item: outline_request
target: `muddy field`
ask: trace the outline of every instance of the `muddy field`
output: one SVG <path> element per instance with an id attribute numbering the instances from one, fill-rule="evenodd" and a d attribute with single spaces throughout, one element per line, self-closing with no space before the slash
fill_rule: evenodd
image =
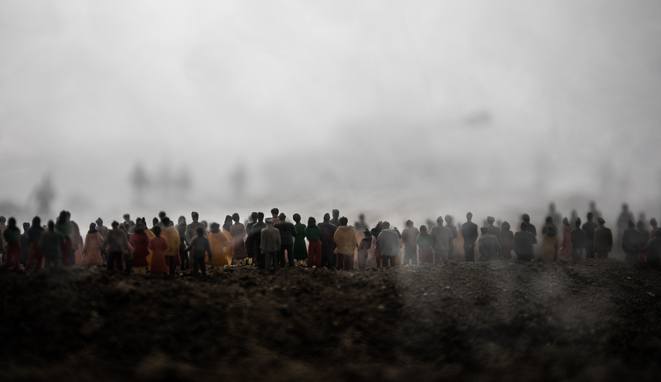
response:
<path id="1" fill-rule="evenodd" d="M 207 278 L 182 277 L 167 279 L 107 274 L 100 270 L 76 270 L 28 275 L 0 273 L 1 310 L 0 315 L 0 380 L 186 380 L 195 381 L 218 380 L 437 380 L 441 379 L 516 380 L 657 380 L 661 370 L 661 274 L 655 271 L 634 269 L 614 260 L 576 265 L 495 263 L 456 263 L 434 268 L 402 268 L 384 271 L 344 272 L 297 268 L 267 276 L 249 268 L 220 271 Z"/>

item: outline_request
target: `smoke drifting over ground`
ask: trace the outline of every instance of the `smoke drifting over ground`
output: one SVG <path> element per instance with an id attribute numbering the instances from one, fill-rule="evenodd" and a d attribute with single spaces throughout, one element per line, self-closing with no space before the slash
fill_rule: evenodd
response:
<path id="1" fill-rule="evenodd" d="M 51 174 L 56 195 L 53 209 L 68 208 L 83 219 L 132 210 L 149 216 L 162 208 L 184 212 L 194 208 L 221 216 L 230 210 L 248 211 L 278 205 L 317 215 L 336 205 L 348 212 L 367 210 L 374 216 L 450 213 L 461 216 L 468 207 L 480 215 L 515 215 L 522 209 L 543 211 L 547 200 L 555 199 L 563 214 L 574 208 L 584 209 L 589 198 L 598 200 L 603 210 L 615 211 L 620 202 L 627 199 L 634 209 L 657 215 L 661 170 L 658 159 L 661 88 L 661 50 L 658 41 L 661 6 L 655 1 L 620 2 L 584 1 L 422 1 L 417 3 L 369 1 L 290 2 L 135 1 L 91 2 L 3 1 L 0 7 L 0 154 L 4 213 L 31 217 L 37 208 L 29 193 L 45 174 Z M 142 197 L 133 196 L 130 179 L 137 162 L 155 180 Z"/>

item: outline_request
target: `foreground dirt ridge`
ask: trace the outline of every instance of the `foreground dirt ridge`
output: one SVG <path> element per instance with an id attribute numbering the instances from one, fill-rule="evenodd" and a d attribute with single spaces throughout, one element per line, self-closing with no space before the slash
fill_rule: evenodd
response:
<path id="1" fill-rule="evenodd" d="M 107 380 L 128 379 L 151 380 L 295 380 L 405 380 L 471 379 L 488 380 L 619 380 L 633 377 L 643 380 L 657 380 L 661 350 L 661 277 L 657 271 L 632 269 L 617 261 L 578 264 L 456 263 L 430 268 L 401 268 L 384 271 L 338 272 L 319 269 L 291 269 L 267 276 L 249 268 L 218 272 L 205 279 L 186 277 L 165 280 L 136 275 L 129 277 L 97 271 L 72 270 L 28 275 L 0 273 L 0 322 L 0 380 Z"/>

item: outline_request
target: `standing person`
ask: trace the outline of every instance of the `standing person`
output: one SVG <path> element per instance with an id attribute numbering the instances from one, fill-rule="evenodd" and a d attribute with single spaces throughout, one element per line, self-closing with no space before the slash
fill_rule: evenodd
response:
<path id="1" fill-rule="evenodd" d="M 542 260 L 549 262 L 557 260 L 558 246 L 558 230 L 553 221 L 553 216 L 548 216 L 545 221 L 545 224 L 542 230 L 543 241 L 542 242 Z"/>
<path id="2" fill-rule="evenodd" d="M 520 230 L 514 236 L 514 251 L 517 257 L 517 261 L 530 261 L 534 259 L 534 246 L 536 239 L 533 235 L 527 228 L 525 221 L 521 223 Z"/>
<path id="3" fill-rule="evenodd" d="M 181 242 L 178 232 L 171 221 L 166 215 L 161 222 L 162 226 L 161 233 L 162 238 L 167 242 L 167 249 L 164 254 L 166 262 L 168 266 L 170 276 L 174 276 L 176 273 L 176 268 L 179 262 L 179 250 Z"/>
<path id="4" fill-rule="evenodd" d="M 455 227 L 452 215 L 447 214 L 449 215 L 445 215 L 445 219 L 446 227 L 450 232 L 448 249 L 448 259 L 454 258 L 455 248 L 455 240 L 457 239 L 458 235 L 457 227 Z"/>
<path id="5" fill-rule="evenodd" d="M 125 231 L 122 229 L 117 221 L 113 221 L 111 225 L 111 231 L 109 232 L 108 237 L 104 244 L 105 249 L 108 254 L 108 262 L 107 266 L 109 271 L 113 271 L 116 269 L 122 272 L 123 266 L 122 261 L 125 254 L 129 252 L 129 245 L 127 236 Z"/>
<path id="6" fill-rule="evenodd" d="M 205 231 L 203 227 L 198 227 L 196 230 L 196 237 L 193 238 L 190 244 L 191 258 L 192 256 L 193 262 L 192 271 L 193 275 L 197 275 L 201 272 L 202 276 L 206 276 L 205 254 L 211 263 L 211 254 L 212 254 L 210 246 L 209 241 L 204 235 Z"/>
<path id="7" fill-rule="evenodd" d="M 227 255 L 230 253 L 232 243 L 224 233 L 220 231 L 220 225 L 214 221 L 210 226 L 210 232 L 208 233 L 208 237 L 211 253 L 211 264 L 215 267 L 223 267 L 231 265 L 231 257 Z"/>
<path id="8" fill-rule="evenodd" d="M 232 236 L 233 246 L 233 260 L 238 264 L 242 264 L 246 261 L 247 253 L 245 245 L 246 231 L 245 226 L 240 221 L 240 217 L 238 213 L 234 213 L 231 218 L 234 222 L 230 229 L 230 232 Z"/>
<path id="9" fill-rule="evenodd" d="M 439 264 L 448 260 L 450 251 L 450 247 L 452 243 L 451 234 L 452 236 L 452 231 L 447 227 L 442 224 L 444 224 L 443 217 L 439 216 L 437 219 L 437 225 L 432 228 L 431 234 L 433 254 L 433 264 Z"/>
<path id="10" fill-rule="evenodd" d="M 597 257 L 603 259 L 607 258 L 612 249 L 613 243 L 613 238 L 611 230 L 605 226 L 605 220 L 601 217 L 597 219 L 598 225 L 597 229 L 594 232 L 594 251 Z"/>
<path id="11" fill-rule="evenodd" d="M 587 237 L 585 233 L 581 227 L 581 219 L 577 217 L 574 222 L 575 226 L 571 233 L 572 243 L 572 256 L 574 263 L 579 262 L 586 254 L 586 247 Z"/>
<path id="12" fill-rule="evenodd" d="M 330 221 L 331 223 L 337 227 L 339 227 L 340 211 L 337 209 L 333 209 L 332 212 L 332 218 Z"/>
<path id="13" fill-rule="evenodd" d="M 522 216 L 522 221 L 524 224 L 523 229 L 528 232 L 532 233 L 534 240 L 534 244 L 538 243 L 537 242 L 537 231 L 535 225 L 532 224 L 531 221 L 530 215 L 526 213 L 525 212 Z"/>
<path id="14" fill-rule="evenodd" d="M 7 225 L 2 235 L 5 243 L 5 249 L 7 262 L 6 265 L 9 270 L 20 270 L 21 242 L 21 233 L 17 225 L 16 219 L 14 217 L 10 217 L 7 222 Z"/>
<path id="15" fill-rule="evenodd" d="M 417 265 L 418 261 L 417 256 L 417 242 L 419 231 L 414 225 L 413 221 L 407 220 L 405 224 L 405 228 L 402 233 L 402 240 L 404 244 L 404 264 L 406 265 L 410 263 L 412 265 Z"/>
<path id="16" fill-rule="evenodd" d="M 294 237 L 296 233 L 294 225 L 286 220 L 286 216 L 284 213 L 280 213 L 278 217 L 278 224 L 274 227 L 277 228 L 281 236 L 281 249 L 278 260 L 280 267 L 284 267 L 286 263 L 285 258 L 285 251 L 286 255 L 287 262 L 290 267 L 294 267 L 294 258 L 293 251 L 294 241 Z"/>
<path id="17" fill-rule="evenodd" d="M 572 244 L 573 240 L 572 233 L 572 228 L 568 219 L 566 217 L 562 219 L 563 229 L 562 242 L 560 250 L 561 256 L 563 261 L 568 261 L 572 258 L 573 250 Z"/>
<path id="18" fill-rule="evenodd" d="M 1 257 L 0 261 L 0 265 L 4 265 L 7 261 L 6 256 L 5 247 L 4 232 L 6 228 L 6 220 L 5 216 L 0 216 L 0 253 Z"/>
<path id="19" fill-rule="evenodd" d="M 367 265 L 368 253 L 372 245 L 372 238 L 370 230 L 366 229 L 364 231 L 363 237 L 358 248 L 358 257 L 357 255 L 358 263 L 358 268 L 361 270 L 365 270 Z"/>
<path id="20" fill-rule="evenodd" d="M 56 221 L 55 226 L 56 231 L 63 236 L 62 251 L 62 262 L 64 266 L 73 266 L 75 262 L 75 258 L 73 246 L 73 242 L 71 238 L 72 232 L 72 228 L 70 224 L 67 212 L 63 210 L 60 213 Z"/>
<path id="21" fill-rule="evenodd" d="M 377 268 L 381 268 L 382 266 L 382 257 L 377 246 L 375 244 L 373 251 L 375 264 Z M 375 242 L 378 237 L 382 229 L 383 222 L 381 221 L 380 220 L 370 232 L 373 239 Z"/>
<path id="22" fill-rule="evenodd" d="M 376 246 L 382 258 L 383 267 L 392 267 L 396 265 L 397 260 L 396 260 L 400 253 L 400 239 L 399 235 L 395 230 L 390 228 L 390 224 L 388 221 L 384 221 L 381 225 L 381 230 L 376 240 Z"/>
<path id="23" fill-rule="evenodd" d="M 159 225 L 155 225 L 152 229 L 154 236 L 149 243 L 149 249 L 152 254 L 150 268 L 150 273 L 153 275 L 159 274 L 164 276 L 168 271 L 168 266 L 165 259 L 165 254 L 168 249 L 168 245 L 166 240 L 161 237 L 161 228 Z"/>
<path id="24" fill-rule="evenodd" d="M 145 272 L 148 270 L 149 266 L 147 259 L 149 255 L 149 247 L 150 239 L 146 231 L 146 221 L 143 219 L 137 219 L 133 234 L 129 237 L 129 242 L 133 249 L 133 267 L 137 267 Z"/>
<path id="25" fill-rule="evenodd" d="M 264 258 L 262 255 L 260 247 L 261 230 L 266 227 L 264 220 L 264 212 L 258 212 L 256 216 L 256 220 L 249 229 L 247 242 L 250 241 L 250 245 L 248 249 L 249 255 L 254 261 L 258 268 L 264 269 Z"/>
<path id="26" fill-rule="evenodd" d="M 339 220 L 340 225 L 338 227 L 334 235 L 334 239 L 336 246 L 336 266 L 338 270 L 353 270 L 353 260 L 354 252 L 357 247 L 356 237 L 356 233 L 353 227 L 348 226 L 348 219 L 342 216 Z"/>
<path id="27" fill-rule="evenodd" d="M 550 202 L 548 208 L 548 216 L 552 218 L 552 222 L 553 224 L 556 228 L 560 226 L 561 222 L 561 215 L 557 212 L 555 202 Z"/>
<path id="28" fill-rule="evenodd" d="M 617 231 L 617 243 L 621 245 L 623 244 L 623 237 L 624 233 L 627 229 L 630 221 L 634 221 L 634 217 L 633 213 L 629 209 L 628 203 L 623 203 L 621 207 L 621 211 L 617 219 L 616 225 Z"/>
<path id="29" fill-rule="evenodd" d="M 195 211 L 191 211 L 191 216 L 192 222 L 186 226 L 184 236 L 186 244 L 190 244 L 192 240 L 196 237 L 197 228 L 204 226 L 199 220 L 199 213 Z M 185 218 L 182 217 L 185 225 Z"/>
<path id="30" fill-rule="evenodd" d="M 188 231 L 189 225 L 187 225 L 186 219 L 184 216 L 180 216 L 177 223 L 176 228 L 180 238 L 179 257 L 179 261 L 181 265 L 181 270 L 184 271 L 190 268 L 190 262 L 189 257 L 188 248 L 190 241 L 195 236 L 194 231 L 197 227 L 195 227 L 191 236 L 188 235 Z"/>
<path id="31" fill-rule="evenodd" d="M 426 225 L 420 225 L 420 232 L 417 239 L 417 244 L 419 253 L 420 263 L 430 265 L 434 264 L 434 260 L 433 239 L 429 233 Z"/>
<path id="32" fill-rule="evenodd" d="M 40 241 L 44 231 L 43 227 L 41 225 L 41 221 L 40 217 L 36 216 L 32 219 L 32 224 L 28 232 L 29 257 L 28 258 L 27 268 L 30 270 L 40 270 L 42 266 L 43 260 L 43 255 L 39 246 Z"/>
<path id="33" fill-rule="evenodd" d="M 481 235 L 478 241 L 478 250 L 480 255 L 479 259 L 482 261 L 488 261 L 496 259 L 500 253 L 500 246 L 497 235 L 494 234 L 494 230 L 487 227 L 480 228 Z"/>
<path id="34" fill-rule="evenodd" d="M 511 259 L 514 239 L 514 234 L 511 230 L 510 224 L 506 221 L 501 224 L 501 227 L 499 236 L 499 240 L 501 247 L 501 256 L 505 259 Z"/>
<path id="35" fill-rule="evenodd" d="M 326 213 L 323 218 L 323 222 L 319 224 L 320 237 L 321 241 L 321 260 L 322 266 L 333 268 L 335 267 L 335 258 L 334 253 L 335 247 L 335 243 L 333 238 L 337 227 L 330 222 L 330 215 Z"/>
<path id="36" fill-rule="evenodd" d="M 278 224 L 279 222 L 279 214 L 280 212 L 278 208 L 272 208 L 270 212 L 271 212 L 272 218 L 272 222 L 274 226 Z"/>
<path id="37" fill-rule="evenodd" d="M 478 237 L 478 229 L 477 225 L 472 222 L 473 215 L 470 211 L 466 215 L 467 222 L 462 225 L 461 230 L 464 242 L 465 261 L 475 261 L 474 249 L 475 251 L 475 243 Z"/>
<path id="38" fill-rule="evenodd" d="M 231 215 L 226 215 L 224 223 L 222 227 L 222 232 L 225 236 L 230 244 L 229 246 L 225 247 L 225 256 L 229 259 L 230 265 L 233 264 L 233 244 L 234 246 L 233 238 L 231 233 L 231 229 L 233 220 Z"/>
<path id="39" fill-rule="evenodd" d="M 58 268 L 62 263 L 62 245 L 64 241 L 64 237 L 60 233 L 55 230 L 55 224 L 51 219 L 47 225 L 47 231 L 42 234 L 39 244 L 40 250 L 45 259 L 45 264 L 46 268 Z"/>
<path id="40" fill-rule="evenodd" d="M 294 255 L 295 263 L 300 265 L 304 263 L 308 257 L 305 239 L 306 231 L 306 225 L 301 223 L 301 217 L 297 212 L 293 216 L 293 220 L 295 221 L 295 225 L 294 250 L 293 249 Z"/>
<path id="41" fill-rule="evenodd" d="M 647 254 L 647 260 L 645 265 L 651 268 L 657 269 L 661 268 L 661 231 L 657 230 L 652 231 L 652 237 L 650 241 L 645 245 L 644 250 Z"/>
<path id="42" fill-rule="evenodd" d="M 87 234 L 86 235 L 82 251 L 82 258 L 81 265 L 88 267 L 97 266 L 102 266 L 104 262 L 102 254 L 101 254 L 103 246 L 103 237 L 97 230 L 95 223 L 91 223 Z"/>
<path id="43" fill-rule="evenodd" d="M 590 212 L 586 215 L 587 221 L 583 225 L 582 229 L 585 234 L 585 250 L 587 258 L 593 258 L 595 254 L 594 249 L 594 236 L 596 228 L 597 228 L 594 222 L 593 223 L 594 216 L 592 212 Z"/>
<path id="44" fill-rule="evenodd" d="M 124 231 L 127 235 L 127 236 L 133 233 L 135 225 L 135 222 L 131 221 L 130 214 L 126 213 L 123 216 L 123 221 L 120 226 Z"/>
<path id="45" fill-rule="evenodd" d="M 281 235 L 278 229 L 273 226 L 273 219 L 266 219 L 266 226 L 261 230 L 260 237 L 260 250 L 264 256 L 264 269 L 267 271 L 276 271 L 280 263 L 279 256 L 282 246 L 281 239 Z"/>
<path id="46" fill-rule="evenodd" d="M 639 261 L 639 257 L 642 249 L 646 243 L 646 239 L 645 241 L 644 238 L 636 228 L 636 226 L 633 220 L 628 221 L 628 228 L 623 232 L 622 239 L 622 249 L 625 254 L 625 261 L 631 264 L 635 264 Z"/>
<path id="47" fill-rule="evenodd" d="M 322 266 L 322 249 L 321 232 L 319 228 L 316 223 L 316 219 L 313 217 L 308 218 L 308 224 L 305 232 L 305 236 L 307 239 L 309 244 L 308 249 L 308 253 L 310 261 L 309 265 L 317 268 Z"/>
<path id="48" fill-rule="evenodd" d="M 108 238 L 107 237 L 109 231 L 108 227 L 104 226 L 103 221 L 100 217 L 96 219 L 96 228 L 97 230 L 101 235 L 104 241 Z"/>
<path id="49" fill-rule="evenodd" d="M 485 224 L 486 232 L 493 235 L 497 238 L 499 236 L 500 232 L 499 228 L 494 225 L 495 223 L 495 218 L 492 216 L 488 216 L 486 220 L 486 226 Z"/>
<path id="50" fill-rule="evenodd" d="M 21 252 L 19 260 L 20 265 L 23 269 L 27 266 L 27 262 L 29 254 L 29 246 L 28 231 L 31 225 L 27 222 L 23 222 L 23 233 L 20 237 L 20 244 Z"/>

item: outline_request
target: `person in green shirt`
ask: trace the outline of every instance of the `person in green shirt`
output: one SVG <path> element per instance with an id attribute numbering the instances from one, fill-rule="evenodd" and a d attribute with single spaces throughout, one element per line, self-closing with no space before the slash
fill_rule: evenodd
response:
<path id="1" fill-rule="evenodd" d="M 319 228 L 316 223 L 316 219 L 314 217 L 310 217 L 308 221 L 308 225 L 305 231 L 305 236 L 307 239 L 309 244 L 308 249 L 309 261 L 309 265 L 315 267 L 321 267 L 322 263 L 322 253 L 321 236 L 321 232 Z"/>

